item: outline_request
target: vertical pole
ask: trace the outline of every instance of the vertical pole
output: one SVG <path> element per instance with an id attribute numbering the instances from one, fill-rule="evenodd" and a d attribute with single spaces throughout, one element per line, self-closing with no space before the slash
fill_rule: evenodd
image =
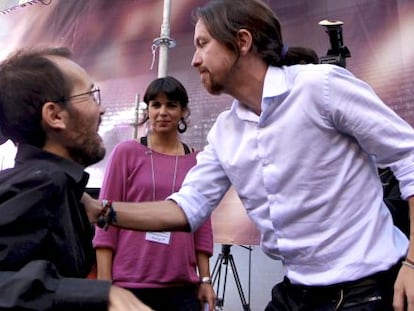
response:
<path id="1" fill-rule="evenodd" d="M 159 48 L 158 78 L 161 78 L 167 76 L 168 58 L 168 49 L 174 47 L 176 45 L 174 40 L 170 38 L 170 26 L 171 4 L 171 0 L 164 0 L 163 7 L 163 16 L 162 20 L 160 37 L 153 40 L 152 50 L 153 52 L 153 61 L 155 58 L 155 53 L 157 48 Z M 144 108 L 140 107 L 139 98 L 139 94 L 137 94 L 136 99 L 136 121 L 134 135 L 134 139 L 138 134 L 138 124 L 141 120 L 140 119 Z"/>
<path id="2" fill-rule="evenodd" d="M 163 21 L 162 21 L 160 38 L 159 47 L 159 57 L 158 74 L 158 78 L 167 76 L 168 58 L 168 50 L 170 46 L 170 38 L 169 40 L 170 32 L 170 24 L 171 0 L 164 0 L 163 15 Z"/>
<path id="3" fill-rule="evenodd" d="M 174 47 L 176 45 L 174 40 L 170 38 L 170 26 L 171 0 L 164 0 L 163 7 L 163 16 L 162 20 L 160 37 L 153 40 L 153 44 L 152 48 L 153 52 L 153 59 L 155 59 L 155 52 L 158 47 L 159 49 L 158 77 L 161 78 L 167 76 L 168 58 L 168 49 Z M 136 122 L 134 134 L 134 139 L 138 134 L 138 121 L 142 113 L 142 109 L 139 104 L 139 96 L 137 93 L 136 100 Z"/>
<path id="4" fill-rule="evenodd" d="M 135 99 L 136 108 L 135 109 L 135 118 L 134 129 L 134 133 L 133 138 L 136 139 L 137 139 L 138 135 L 139 122 L 141 121 L 140 118 L 141 113 L 142 115 L 142 110 L 140 106 L 140 96 L 137 92 Z"/>

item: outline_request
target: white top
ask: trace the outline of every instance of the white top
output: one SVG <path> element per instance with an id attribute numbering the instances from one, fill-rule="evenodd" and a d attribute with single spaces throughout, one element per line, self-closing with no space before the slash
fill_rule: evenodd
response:
<path id="1" fill-rule="evenodd" d="M 266 73 L 260 116 L 247 109 L 236 100 L 229 111 L 221 113 L 208 135 L 208 144 L 197 158 L 197 165 L 188 173 L 181 190 L 169 197 L 182 207 L 194 231 L 216 206 L 231 183 L 235 188 L 249 216 L 261 232 L 261 246 L 268 256 L 283 260 L 287 275 L 293 283 L 309 285 L 324 285 L 353 280 L 387 269 L 407 253 L 408 242 L 403 233 L 393 226 L 391 215 L 382 200 L 382 188 L 376 166 L 390 166 L 401 183 L 401 190 L 404 197 L 414 195 L 414 130 L 378 98 L 369 86 L 341 67 L 325 65 L 300 65 L 280 68 L 270 67 Z"/>

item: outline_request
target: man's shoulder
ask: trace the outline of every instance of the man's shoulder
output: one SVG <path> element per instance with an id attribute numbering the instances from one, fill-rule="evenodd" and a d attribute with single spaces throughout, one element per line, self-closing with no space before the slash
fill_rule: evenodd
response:
<path id="1" fill-rule="evenodd" d="M 302 75 L 309 75 L 314 77 L 320 77 L 328 75 L 332 73 L 346 74 L 347 75 L 352 74 L 348 70 L 339 66 L 328 64 L 296 64 L 298 65 L 284 66 L 283 69 L 285 75 L 294 77 Z"/>
<path id="2" fill-rule="evenodd" d="M 7 169 L 0 172 L 0 190 L 9 187 L 27 187 L 31 185 L 35 186 L 41 183 L 55 184 L 59 184 L 61 179 L 65 177 L 65 172 L 57 164 L 50 161 L 40 160 L 31 160 L 20 164 L 16 164 L 16 166 L 12 168 Z"/>
<path id="3" fill-rule="evenodd" d="M 287 88 L 292 90 L 296 88 L 301 92 L 309 92 L 313 94 L 323 94 L 323 88 L 325 88 L 333 83 L 333 77 L 337 77 L 341 78 L 352 76 L 352 74 L 347 70 L 338 66 L 329 64 L 299 64 L 286 67 L 284 69 L 286 80 Z"/>

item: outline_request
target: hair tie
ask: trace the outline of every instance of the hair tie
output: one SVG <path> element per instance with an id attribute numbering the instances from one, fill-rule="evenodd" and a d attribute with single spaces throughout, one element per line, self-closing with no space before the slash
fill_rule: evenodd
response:
<path id="1" fill-rule="evenodd" d="M 282 47 L 281 51 L 281 55 L 280 56 L 282 60 L 285 59 L 286 55 L 287 57 L 288 50 L 289 48 L 287 44 L 283 44 Z"/>

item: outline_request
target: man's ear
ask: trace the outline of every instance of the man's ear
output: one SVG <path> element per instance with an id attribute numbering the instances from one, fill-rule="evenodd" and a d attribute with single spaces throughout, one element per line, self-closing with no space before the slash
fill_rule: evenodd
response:
<path id="1" fill-rule="evenodd" d="M 67 113 L 68 112 L 56 103 L 52 102 L 47 102 L 43 105 L 42 110 L 42 121 L 45 126 L 54 129 L 65 129 L 66 127 Z"/>
<path id="2" fill-rule="evenodd" d="M 249 31 L 245 29 L 240 29 L 237 34 L 237 36 L 239 48 L 240 55 L 244 55 L 248 53 L 249 53 L 252 47 L 253 40 L 250 31 Z"/>

